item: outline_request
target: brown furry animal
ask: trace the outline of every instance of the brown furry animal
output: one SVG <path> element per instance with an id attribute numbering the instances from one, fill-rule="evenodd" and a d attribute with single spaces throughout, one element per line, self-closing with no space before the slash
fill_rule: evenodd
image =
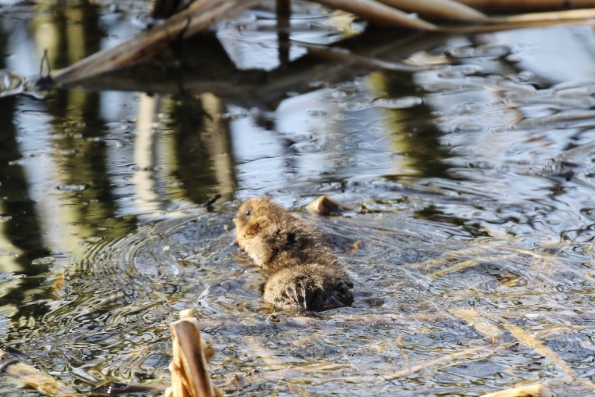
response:
<path id="1" fill-rule="evenodd" d="M 331 249 L 326 245 L 322 236 L 318 230 L 295 215 L 289 213 L 268 199 L 262 198 L 253 198 L 242 203 L 238 211 L 236 221 L 236 242 L 253 259 L 256 264 L 270 274 L 264 288 L 264 300 L 281 309 L 296 308 L 300 311 L 319 311 L 351 305 L 353 301 L 351 290 L 354 286 Z"/>

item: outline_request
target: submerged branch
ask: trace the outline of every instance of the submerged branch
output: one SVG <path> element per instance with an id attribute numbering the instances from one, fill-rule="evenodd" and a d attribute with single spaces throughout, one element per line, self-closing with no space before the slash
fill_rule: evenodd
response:
<path id="1" fill-rule="evenodd" d="M 77 393 L 75 390 L 53 378 L 49 375 L 25 363 L 21 362 L 19 358 L 5 349 L 0 349 L 0 373 L 4 373 L 16 378 L 29 386 L 38 390 L 48 396 L 53 397 L 82 397 L 82 395 Z"/>

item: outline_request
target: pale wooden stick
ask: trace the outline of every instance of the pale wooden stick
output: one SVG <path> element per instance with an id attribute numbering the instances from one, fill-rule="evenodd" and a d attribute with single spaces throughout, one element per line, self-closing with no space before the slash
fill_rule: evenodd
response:
<path id="1" fill-rule="evenodd" d="M 566 0 L 455 0 L 470 7 L 474 8 L 505 11 L 506 10 L 548 10 L 557 9 L 580 8 L 584 8 L 595 7 L 595 0 L 574 0 L 570 1 Z"/>
<path id="2" fill-rule="evenodd" d="M 324 5 L 350 12 L 357 15 L 374 22 L 385 25 L 390 25 L 423 30 L 434 30 L 438 29 L 435 25 L 421 19 L 409 16 L 408 14 L 385 5 L 373 0 L 314 0 L 317 2 Z"/>
<path id="3" fill-rule="evenodd" d="M 514 23 L 533 22 L 556 21 L 567 21 L 587 19 L 595 17 L 595 8 L 591 8 L 589 9 L 567 10 L 563 11 L 547 12 L 540 12 L 523 14 L 500 17 L 494 17 L 490 18 L 490 23 Z"/>
<path id="4" fill-rule="evenodd" d="M 397 9 L 404 11 L 417 13 L 426 18 L 431 18 L 470 22 L 485 22 L 488 18 L 486 15 L 470 7 L 464 5 L 453 0 L 377 0 L 380 2 Z"/>

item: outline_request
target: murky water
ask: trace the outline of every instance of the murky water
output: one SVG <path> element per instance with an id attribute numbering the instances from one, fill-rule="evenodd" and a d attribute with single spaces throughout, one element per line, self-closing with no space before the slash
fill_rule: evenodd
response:
<path id="1" fill-rule="evenodd" d="M 353 69 L 327 64 L 280 96 L 266 84 L 262 90 L 199 93 L 201 85 L 189 85 L 187 95 L 75 89 L 54 91 L 46 101 L 25 95 L 0 99 L 0 341 L 27 353 L 28 362 L 84 392 L 108 381 L 167 383 L 171 341 L 168 326 L 182 309 L 194 308 L 206 338 L 218 351 L 212 362 L 214 382 L 231 395 L 474 395 L 539 381 L 561 396 L 584 396 L 593 392 L 595 349 L 592 331 L 595 327 L 593 249 L 595 206 L 595 115 L 593 111 L 595 35 L 590 25 L 522 30 L 470 36 L 413 38 L 407 61 L 419 70 L 409 73 Z M 324 193 L 354 209 L 347 216 L 324 219 L 303 215 L 323 229 L 357 285 L 355 306 L 310 316 L 272 315 L 259 296 L 264 275 L 233 245 L 233 217 L 239 200 L 256 195 L 269 196 L 290 210 L 297 210 Z M 143 29 L 147 4 L 58 6 L 54 4 L 24 5 L 3 3 L 0 18 L 0 67 L 31 78 L 38 73 L 40 56 L 46 48 L 53 68 L 62 68 L 98 50 L 122 41 Z M 237 67 L 273 70 L 282 62 L 276 49 L 277 35 L 267 7 L 220 26 L 217 35 Z M 299 42 L 326 43 L 361 32 L 363 26 L 340 14 L 329 17 L 319 9 L 301 6 L 292 24 L 292 38 Z M 401 43 L 381 32 L 368 33 L 388 37 L 368 54 L 392 61 L 402 60 Z M 7 377 L 1 377 L 0 395 L 40 395 Z M 215 194 L 223 195 L 211 212 L 201 206 Z M 297 46 L 287 54 L 292 59 L 302 56 Z"/>

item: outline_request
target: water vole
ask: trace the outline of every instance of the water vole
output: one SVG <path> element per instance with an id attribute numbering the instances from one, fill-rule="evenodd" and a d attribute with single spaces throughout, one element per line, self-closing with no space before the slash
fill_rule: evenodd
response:
<path id="1" fill-rule="evenodd" d="M 236 221 L 236 242 L 252 259 L 260 267 L 270 275 L 264 286 L 264 300 L 281 309 L 296 308 L 301 311 L 308 310 L 318 311 L 351 305 L 353 298 L 351 291 L 352 283 L 331 249 L 327 246 L 321 233 L 314 227 L 265 198 L 252 198 L 242 203 L 238 211 Z"/>

